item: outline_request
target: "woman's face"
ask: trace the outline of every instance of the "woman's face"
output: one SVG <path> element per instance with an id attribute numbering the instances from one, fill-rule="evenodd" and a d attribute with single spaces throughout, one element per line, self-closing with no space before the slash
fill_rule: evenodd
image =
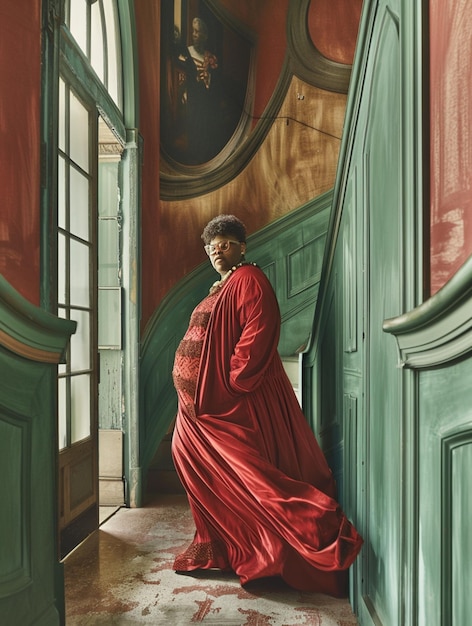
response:
<path id="1" fill-rule="evenodd" d="M 223 276 L 235 265 L 241 261 L 241 257 L 245 252 L 246 248 L 246 244 L 242 242 L 238 242 L 234 236 L 230 235 L 219 235 L 211 240 L 210 244 L 210 251 L 209 255 L 210 261 L 215 270 Z M 223 250 L 218 244 L 227 244 L 227 250 Z M 211 248 L 213 245 L 214 249 Z"/>
<path id="2" fill-rule="evenodd" d="M 203 31 L 199 22 L 194 20 L 192 27 L 192 37 L 193 43 L 196 48 L 203 48 L 206 42 L 207 38 L 206 33 Z"/>

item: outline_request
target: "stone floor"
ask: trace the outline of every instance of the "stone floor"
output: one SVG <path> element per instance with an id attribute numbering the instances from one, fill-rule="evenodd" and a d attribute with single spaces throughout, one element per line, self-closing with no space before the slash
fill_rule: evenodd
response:
<path id="1" fill-rule="evenodd" d="M 104 522 L 101 527 L 65 559 L 66 626 L 119 625 L 149 624 L 153 625 L 180 626 L 198 623 L 220 626 L 355 626 L 357 621 L 347 600 L 341 600 L 318 594 L 298 592 L 274 580 L 265 580 L 242 588 L 236 575 L 213 571 L 202 572 L 193 576 L 176 574 L 172 569 L 173 558 L 191 541 L 194 528 L 185 495 L 159 495 L 145 507 L 137 509 L 121 508 Z"/>

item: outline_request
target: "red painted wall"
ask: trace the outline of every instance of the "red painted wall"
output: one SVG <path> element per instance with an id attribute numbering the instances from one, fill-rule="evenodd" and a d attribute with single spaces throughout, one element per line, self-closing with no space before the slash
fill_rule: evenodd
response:
<path id="1" fill-rule="evenodd" d="M 18 0 L 14 2 L 2 2 L 0 8 L 0 85 L 2 96 L 0 100 L 0 185 L 1 193 L 0 216 L 0 272 L 24 297 L 35 304 L 39 304 L 40 278 L 40 108 L 41 0 Z"/>
<path id="2" fill-rule="evenodd" d="M 319 52 L 324 56 L 332 61 L 344 64 L 352 64 L 354 56 L 362 5 L 362 0 L 322 0 L 311 0 L 308 13 L 308 27 L 311 39 Z"/>
<path id="3" fill-rule="evenodd" d="M 431 112 L 431 294 L 435 292 L 447 282 L 472 253 L 472 82 L 470 78 L 472 74 L 472 8 L 470 2 L 463 0 L 430 0 L 430 42 L 431 64 L 430 76 Z"/>
<path id="4" fill-rule="evenodd" d="M 142 314 L 143 326 L 156 306 L 156 295 L 159 291 L 159 278 L 161 271 L 158 253 L 157 238 L 162 236 L 159 217 L 159 203 L 160 187 L 159 182 L 160 122 L 159 118 L 160 92 L 159 82 L 160 78 L 160 50 L 159 46 L 160 18 L 160 2 L 138 0 L 135 9 L 139 63 L 139 72 L 140 132 L 143 139 L 142 194 L 141 222 L 142 250 Z"/>

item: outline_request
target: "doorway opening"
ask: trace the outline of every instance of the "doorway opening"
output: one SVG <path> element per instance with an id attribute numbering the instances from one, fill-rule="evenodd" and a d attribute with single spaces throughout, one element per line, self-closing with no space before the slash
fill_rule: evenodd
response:
<path id="1" fill-rule="evenodd" d="M 98 352 L 99 356 L 98 443 L 99 525 L 125 504 L 123 458 L 122 401 L 123 388 L 122 381 L 123 356 L 122 289 L 122 248 L 121 173 L 121 162 L 123 146 L 100 115 L 98 125 L 98 309 Z"/>

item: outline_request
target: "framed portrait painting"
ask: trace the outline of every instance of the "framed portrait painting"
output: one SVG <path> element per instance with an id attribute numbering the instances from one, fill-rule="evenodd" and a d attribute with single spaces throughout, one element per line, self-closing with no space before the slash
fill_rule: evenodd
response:
<path id="1" fill-rule="evenodd" d="M 250 126 L 252 110 L 252 63 L 254 42 L 250 34 L 216 3 L 209 0 L 166 0 L 162 3 L 161 30 L 161 149 L 162 157 L 171 169 L 184 171 L 209 169 L 228 156 L 241 142 Z"/>

